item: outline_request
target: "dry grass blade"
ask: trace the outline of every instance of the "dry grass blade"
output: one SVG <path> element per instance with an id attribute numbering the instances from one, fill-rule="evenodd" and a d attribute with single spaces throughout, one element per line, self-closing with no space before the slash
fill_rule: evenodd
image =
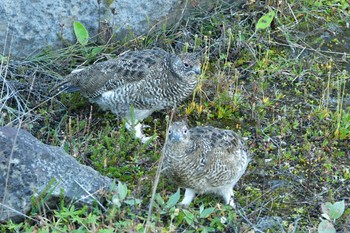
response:
<path id="1" fill-rule="evenodd" d="M 165 151 L 165 147 L 163 146 L 160 159 L 159 160 L 158 166 L 155 179 L 154 182 L 152 192 L 152 194 L 149 205 L 148 214 L 146 224 L 144 231 L 145 233 L 148 232 L 149 227 L 151 219 L 152 213 L 153 203 L 155 198 L 156 192 L 160 177 L 163 163 Z M 168 139 L 168 130 L 169 126 L 171 123 L 172 122 L 175 111 L 176 106 L 174 106 L 171 112 L 171 115 L 166 127 L 166 136 L 164 144 L 165 145 Z"/>

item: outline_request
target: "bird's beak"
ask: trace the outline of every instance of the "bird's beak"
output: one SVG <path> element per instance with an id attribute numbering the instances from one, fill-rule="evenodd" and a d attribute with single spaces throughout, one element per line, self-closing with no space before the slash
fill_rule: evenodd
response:
<path id="1" fill-rule="evenodd" d="M 169 134 L 169 139 L 173 141 L 180 141 L 181 137 L 181 135 L 174 133 L 170 135 Z"/>
<path id="2" fill-rule="evenodd" d="M 196 74 L 199 74 L 197 75 L 201 74 L 201 68 L 200 67 L 196 67 L 194 70 Z"/>

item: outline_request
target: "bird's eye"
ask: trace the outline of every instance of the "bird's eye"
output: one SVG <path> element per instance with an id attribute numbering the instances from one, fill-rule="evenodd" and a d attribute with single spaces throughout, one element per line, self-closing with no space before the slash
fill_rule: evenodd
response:
<path id="1" fill-rule="evenodd" d="M 185 135 L 186 133 L 187 135 L 188 130 L 186 129 L 183 131 Z"/>
<path id="2" fill-rule="evenodd" d="M 168 132 L 169 136 L 172 132 L 172 130 L 169 130 Z"/>
<path id="3" fill-rule="evenodd" d="M 186 67 L 188 67 L 191 66 L 187 63 L 184 63 L 185 68 Z"/>

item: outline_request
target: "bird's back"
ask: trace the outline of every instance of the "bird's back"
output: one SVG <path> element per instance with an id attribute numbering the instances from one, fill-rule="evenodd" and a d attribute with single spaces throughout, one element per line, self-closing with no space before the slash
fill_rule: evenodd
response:
<path id="1" fill-rule="evenodd" d="M 162 50 L 148 50 L 133 51 L 129 51 L 122 54 L 115 58 L 89 66 L 77 72 L 74 72 L 67 77 L 69 88 L 73 88 L 75 90 L 78 88 L 83 95 L 91 99 L 93 99 L 105 92 L 111 90 L 121 87 L 127 84 L 137 83 L 149 77 L 149 74 L 163 66 L 169 55 L 170 54 Z"/>
<path id="2" fill-rule="evenodd" d="M 138 121 L 148 117 L 152 112 L 174 106 L 185 99 L 193 90 L 197 84 L 197 76 L 200 72 L 200 61 L 195 53 L 187 53 L 178 55 L 166 52 L 160 49 L 145 49 L 147 50 L 129 51 L 124 53 L 113 59 L 91 65 L 83 69 L 73 72 L 66 79 L 63 83 L 59 84 L 59 88 L 53 88 L 59 91 L 80 91 L 83 96 L 89 98 L 90 102 L 98 104 L 104 110 L 109 110 L 129 121 L 133 120 Z"/>
<path id="3" fill-rule="evenodd" d="M 168 171 L 172 179 L 176 181 L 181 186 L 193 188 L 201 192 L 207 192 L 208 190 L 227 185 L 234 185 L 244 173 L 250 160 L 248 151 L 242 138 L 233 131 L 219 129 L 209 126 L 204 127 L 197 127 L 189 129 L 190 135 L 189 145 L 187 148 L 174 146 L 169 152 L 175 159 L 177 154 L 188 154 L 179 160 L 176 159 L 172 161 L 168 159 L 165 165 L 171 168 Z"/>

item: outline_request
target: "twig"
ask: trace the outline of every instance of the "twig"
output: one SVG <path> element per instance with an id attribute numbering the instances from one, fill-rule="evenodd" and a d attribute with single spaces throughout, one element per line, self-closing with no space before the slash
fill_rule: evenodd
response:
<path id="1" fill-rule="evenodd" d="M 326 54 L 341 55 L 349 55 L 349 53 L 343 52 L 339 52 L 329 51 L 318 49 L 313 48 L 310 46 L 309 45 L 305 46 L 299 44 L 293 43 L 296 49 L 297 48 L 310 51 L 312 52 L 316 52 L 318 54 L 324 56 L 328 56 Z M 283 43 L 274 41 L 268 41 L 270 42 L 265 42 L 267 43 L 280 46 L 290 47 L 290 45 L 288 44 Z M 322 53 L 326 53 L 324 54 Z M 307 47 L 308 46 L 310 47 Z"/>
<path id="2" fill-rule="evenodd" d="M 2 203 L 0 203 L 1 206 L 6 208 L 20 215 L 25 217 L 38 223 L 40 223 L 39 221 L 35 219 L 30 217 L 31 216 L 26 215 L 15 209 L 9 206 Z"/>
<path id="3" fill-rule="evenodd" d="M 86 189 L 76 180 L 74 180 L 80 187 L 81 188 L 89 195 L 87 196 L 93 198 L 98 204 L 105 212 L 107 211 L 105 207 L 94 197 L 92 193 L 91 193 Z M 87 198 L 87 197 L 83 197 L 85 198 L 81 198 L 80 200 Z"/>
<path id="4" fill-rule="evenodd" d="M 254 231 L 257 232 L 264 233 L 266 232 L 262 231 L 254 226 L 254 224 L 245 216 L 244 212 L 240 209 L 239 211 L 238 209 L 238 213 L 253 229 L 254 227 Z"/>
<path id="5" fill-rule="evenodd" d="M 165 146 L 163 146 L 157 170 L 152 191 L 152 194 L 149 205 L 148 215 L 145 228 L 143 233 L 147 233 L 150 226 L 151 217 L 152 213 L 153 204 L 155 197 L 157 188 L 159 181 L 163 163 L 165 151 Z M 168 138 L 168 129 L 170 124 L 171 124 L 174 114 L 176 106 L 175 104 L 174 106 L 171 113 L 169 121 L 167 125 L 166 132 L 166 136 L 165 140 L 164 145 L 166 145 Z"/>
<path id="6" fill-rule="evenodd" d="M 300 217 L 299 217 L 295 220 L 294 224 L 294 228 L 293 233 L 296 233 L 297 231 L 298 223 L 300 219 Z M 345 232 L 345 231 L 344 230 L 344 232 Z"/>

